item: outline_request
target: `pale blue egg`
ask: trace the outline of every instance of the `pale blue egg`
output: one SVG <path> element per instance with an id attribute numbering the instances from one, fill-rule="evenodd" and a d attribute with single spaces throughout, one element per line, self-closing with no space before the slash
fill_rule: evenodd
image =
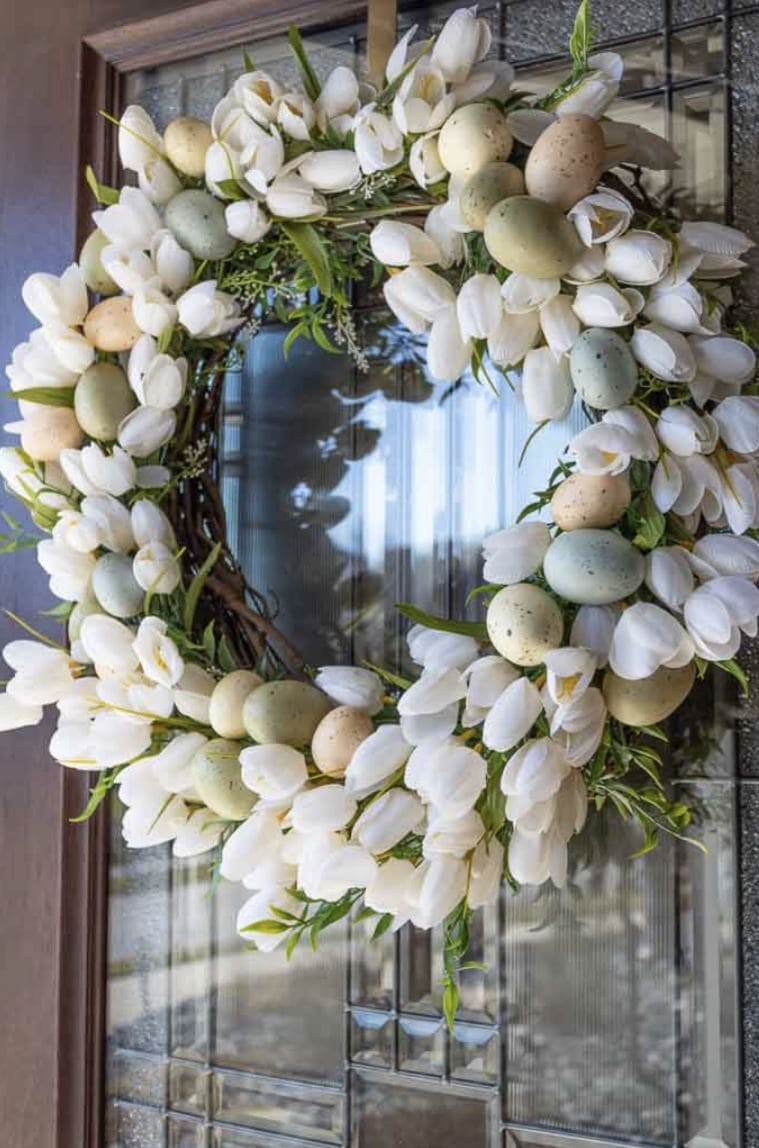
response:
<path id="1" fill-rule="evenodd" d="M 611 530 L 593 529 L 579 529 L 561 535 L 552 542 L 545 556 L 543 570 L 546 580 L 555 593 L 568 601 L 580 604 L 599 605 L 609 604 L 624 599 L 636 591 L 643 581 L 645 572 L 645 562 L 642 554 L 620 535 Z"/>

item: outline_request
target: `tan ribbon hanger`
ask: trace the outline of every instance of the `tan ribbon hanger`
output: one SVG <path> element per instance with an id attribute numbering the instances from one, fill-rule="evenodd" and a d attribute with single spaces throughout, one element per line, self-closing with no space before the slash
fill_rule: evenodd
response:
<path id="1" fill-rule="evenodd" d="M 367 16 L 368 26 L 367 43 L 368 71 L 370 80 L 380 89 L 384 86 L 384 75 L 387 62 L 396 41 L 397 25 L 397 0 L 368 0 L 368 9 Z"/>

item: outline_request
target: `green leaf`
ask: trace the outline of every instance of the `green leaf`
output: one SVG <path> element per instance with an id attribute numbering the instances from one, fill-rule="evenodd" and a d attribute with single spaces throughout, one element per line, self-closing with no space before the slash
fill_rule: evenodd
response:
<path id="1" fill-rule="evenodd" d="M 256 932 L 266 934 L 276 934 L 288 931 L 291 926 L 284 922 L 270 919 L 262 919 L 244 927 L 239 931 L 244 932 Z"/>
<path id="2" fill-rule="evenodd" d="M 452 979 L 446 983 L 443 995 L 443 1010 L 449 1031 L 453 1031 L 455 1017 L 459 1002 L 459 991 L 457 986 Z"/>
<path id="3" fill-rule="evenodd" d="M 297 338 L 302 335 L 308 333 L 309 325 L 307 321 L 303 320 L 290 327 L 283 343 L 283 353 L 286 360 L 288 356 L 290 349 Z"/>
<path id="4" fill-rule="evenodd" d="M 377 940 L 383 936 L 390 928 L 393 922 L 393 914 L 387 913 L 381 916 L 374 930 L 372 937 L 373 940 Z"/>
<path id="5" fill-rule="evenodd" d="M 53 387 L 37 386 L 18 391 L 5 391 L 6 396 L 25 401 L 45 405 L 70 408 L 74 408 L 74 387 Z"/>
<path id="6" fill-rule="evenodd" d="M 307 264 L 320 291 L 326 297 L 333 295 L 334 287 L 331 270 L 326 248 L 322 239 L 315 227 L 311 223 L 297 222 L 280 222 L 280 228 L 287 235 Z"/>
<path id="7" fill-rule="evenodd" d="M 243 200 L 247 198 L 238 180 L 232 178 L 216 181 L 217 188 L 228 198 L 234 200 Z"/>
<path id="8" fill-rule="evenodd" d="M 487 630 L 484 622 L 470 622 L 446 619 L 426 612 L 411 604 L 403 603 L 396 603 L 396 607 L 400 613 L 416 623 L 423 625 L 431 629 L 474 637 L 479 640 L 484 640 L 487 636 Z"/>
<path id="9" fill-rule="evenodd" d="M 384 680 L 397 687 L 404 690 L 409 688 L 412 684 L 411 680 L 399 675 L 368 661 L 364 661 L 365 666 L 377 674 Z"/>
<path id="10" fill-rule="evenodd" d="M 323 328 L 318 321 L 314 321 L 311 326 L 311 333 L 314 340 L 320 348 L 331 354 L 341 354 L 340 350 L 332 344 Z"/>
<path id="11" fill-rule="evenodd" d="M 85 171 L 86 182 L 98 202 L 106 206 L 118 203 L 119 197 L 119 191 L 112 187 L 102 184 L 99 182 L 91 165 L 87 165 Z"/>
<path id="12" fill-rule="evenodd" d="M 749 679 L 745 672 L 735 659 L 721 661 L 716 663 L 720 668 L 735 678 L 739 684 L 744 697 L 747 697 L 749 693 Z"/>
<path id="13" fill-rule="evenodd" d="M 231 651 L 225 634 L 223 634 L 218 644 L 217 656 L 220 669 L 226 673 L 234 670 L 238 668 L 238 664 Z"/>
<path id="14" fill-rule="evenodd" d="M 255 65 L 253 61 L 248 53 L 246 49 L 243 48 L 242 53 L 244 67 L 246 73 L 253 72 L 256 70 Z"/>
<path id="15" fill-rule="evenodd" d="M 90 797 L 83 811 L 77 816 L 70 818 L 71 823 L 82 823 L 88 820 L 96 811 L 107 796 L 123 767 L 117 767 L 112 770 L 105 770 L 100 773 L 96 784 L 90 791 Z"/>
<path id="16" fill-rule="evenodd" d="M 206 582 L 221 553 L 222 543 L 217 543 L 213 548 L 193 579 L 187 592 L 185 600 L 183 617 L 185 630 L 188 635 L 192 633 L 195 615 L 200 597 Z"/>
<path id="17" fill-rule="evenodd" d="M 653 550 L 660 542 L 666 530 L 666 520 L 661 511 L 657 508 L 649 491 L 648 491 L 634 504 L 634 511 L 636 518 L 635 524 L 637 532 L 632 541 L 633 545 L 639 549 L 645 551 Z"/>
<path id="18" fill-rule="evenodd" d="M 212 619 L 207 625 L 203 633 L 202 640 L 202 644 L 207 657 L 212 663 L 215 657 L 216 647 L 216 641 L 214 631 L 214 622 Z"/>
<path id="19" fill-rule="evenodd" d="M 569 50 L 577 72 L 584 71 L 587 67 L 588 56 L 593 43 L 593 33 L 590 22 L 589 0 L 581 0 L 575 19 L 569 42 Z"/>
<path id="20" fill-rule="evenodd" d="M 295 25 L 291 24 L 288 30 L 288 41 L 299 69 L 306 93 L 311 100 L 315 100 L 320 96 L 321 86 L 308 58 L 299 30 Z"/>
<path id="21" fill-rule="evenodd" d="M 389 106 L 406 78 L 414 69 L 418 63 L 428 52 L 433 46 L 434 38 L 431 38 L 419 46 L 419 49 L 398 75 L 388 84 L 382 90 L 378 95 L 374 105 L 380 110 Z"/>

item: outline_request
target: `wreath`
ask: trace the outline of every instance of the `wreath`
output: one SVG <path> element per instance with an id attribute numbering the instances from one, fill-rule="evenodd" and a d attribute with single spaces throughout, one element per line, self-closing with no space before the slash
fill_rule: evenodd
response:
<path id="1" fill-rule="evenodd" d="M 752 242 L 733 227 L 685 221 L 647 195 L 643 168 L 670 168 L 676 159 L 666 141 L 606 114 L 619 89 L 623 62 L 613 51 L 593 54 L 587 2 L 583 0 L 571 37 L 572 72 L 540 100 L 514 90 L 510 64 L 488 60 L 489 29 L 473 8 L 454 11 L 436 38 L 416 44 L 412 28 L 392 51 L 381 90 L 366 87 L 344 66 L 319 80 L 295 28 L 289 33 L 304 90 L 288 91 L 250 61 L 207 123 L 183 115 L 160 134 L 142 108 L 129 106 L 117 122 L 120 163 L 137 178 L 117 191 L 86 172 L 99 207 L 78 261 L 58 276 L 34 273 L 23 285 L 23 300 L 40 325 L 14 352 L 7 373 L 20 410 L 20 445 L 0 450 L 2 476 L 46 537 L 39 541 L 8 516 L 4 550 L 34 545 L 68 632 L 61 645 L 17 618 L 28 634 L 2 652 L 13 673 L 0 700 L 1 728 L 36 724 L 48 704 L 59 710 L 49 752 L 64 767 L 98 772 L 84 818 L 115 788 L 123 805 L 123 835 L 135 849 L 172 842 L 176 857 L 210 852 L 221 876 L 251 890 L 236 926 L 259 949 L 292 948 L 353 911 L 375 937 L 406 922 L 444 929 L 444 1009 L 451 1024 L 472 911 L 496 899 L 503 877 L 514 885 L 566 881 L 569 844 L 603 808 L 641 824 L 643 852 L 664 832 L 685 838 L 693 813 L 666 785 L 656 742 L 668 740 L 661 726 L 712 665 L 745 681 L 736 659 L 743 636 L 757 634 L 759 403 L 753 335 L 730 319 L 732 287 Z M 424 337 L 429 377 L 453 383 L 466 372 L 494 387 L 517 384 L 536 431 L 581 400 L 590 417 L 520 521 L 484 539 L 484 583 L 474 596 L 483 621 L 450 621 L 405 606 L 414 681 L 368 666 L 308 667 L 279 630 L 271 600 L 251 587 L 226 541 L 217 449 L 220 395 L 243 345 L 271 315 L 289 324 L 286 348 L 299 336 L 368 364 L 353 318 L 351 288 L 381 280 L 387 305 L 412 335 Z"/>

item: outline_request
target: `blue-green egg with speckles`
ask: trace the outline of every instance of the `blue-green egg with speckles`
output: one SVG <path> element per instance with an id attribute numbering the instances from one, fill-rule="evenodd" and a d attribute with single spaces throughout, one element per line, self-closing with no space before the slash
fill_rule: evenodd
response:
<path id="1" fill-rule="evenodd" d="M 581 334 L 574 344 L 570 353 L 570 371 L 575 390 L 582 400 L 595 409 L 610 410 L 620 407 L 629 402 L 636 389 L 638 375 L 636 362 L 626 342 L 616 332 L 602 328 L 589 328 Z"/>
<path id="2" fill-rule="evenodd" d="M 551 589 L 562 598 L 574 603 L 592 605 L 605 605 L 624 599 L 636 591 L 643 582 L 645 571 L 645 562 L 642 554 L 620 535 L 611 530 L 593 529 L 580 529 L 560 535 L 553 541 L 545 555 L 543 573 Z"/>

